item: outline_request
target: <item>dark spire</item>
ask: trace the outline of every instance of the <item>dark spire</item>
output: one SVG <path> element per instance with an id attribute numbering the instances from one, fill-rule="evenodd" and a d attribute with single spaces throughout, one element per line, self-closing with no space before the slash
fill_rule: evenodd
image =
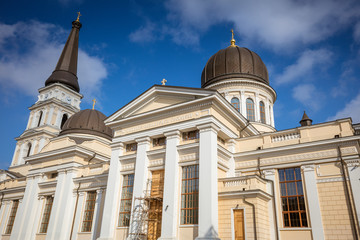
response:
<path id="1" fill-rule="evenodd" d="M 55 69 L 49 78 L 45 81 L 45 87 L 54 83 L 60 83 L 65 85 L 78 92 L 80 91 L 77 75 L 78 46 L 79 35 L 79 31 L 82 25 L 79 21 L 80 13 L 76 20 L 72 22 L 72 29 L 57 64 Z"/>
<path id="2" fill-rule="evenodd" d="M 302 118 L 300 122 L 298 122 L 302 125 L 300 126 L 308 126 L 312 125 L 312 121 L 307 115 L 305 111 L 304 112 L 303 116 Z"/>

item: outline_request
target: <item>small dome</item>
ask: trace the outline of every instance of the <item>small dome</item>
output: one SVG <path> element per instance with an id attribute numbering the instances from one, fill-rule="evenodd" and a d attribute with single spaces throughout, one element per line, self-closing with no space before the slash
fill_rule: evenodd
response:
<path id="1" fill-rule="evenodd" d="M 203 88 L 215 82 L 232 78 L 240 77 L 244 78 L 248 78 L 267 84 L 269 84 L 268 72 L 266 66 L 258 55 L 254 52 L 246 48 L 242 48 L 235 45 L 230 46 L 220 50 L 209 59 L 204 68 L 202 74 L 201 79 L 201 83 Z"/>
<path id="2" fill-rule="evenodd" d="M 102 137 L 111 140 L 113 135 L 112 130 L 107 126 L 105 126 L 104 121 L 107 118 L 104 114 L 97 110 L 85 109 L 87 110 L 82 110 L 78 112 L 72 116 L 65 122 L 59 135 L 63 135 L 71 133 L 80 133 L 94 135 Z"/>

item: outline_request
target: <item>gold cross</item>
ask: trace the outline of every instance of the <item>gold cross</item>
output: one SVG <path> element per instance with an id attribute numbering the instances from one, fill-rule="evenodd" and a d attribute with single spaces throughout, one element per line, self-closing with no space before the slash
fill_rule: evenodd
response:
<path id="1" fill-rule="evenodd" d="M 81 12 L 77 12 L 78 15 L 76 21 L 79 22 L 80 15 L 81 16 L 83 16 L 79 13 Z"/>
<path id="2" fill-rule="evenodd" d="M 161 81 L 162 85 L 166 85 L 165 84 L 167 81 L 165 78 Z"/>
<path id="3" fill-rule="evenodd" d="M 95 98 L 92 100 L 93 104 L 92 108 L 94 111 L 95 103 L 96 103 L 96 99 Z"/>
<path id="4" fill-rule="evenodd" d="M 231 29 L 232 37 L 231 41 L 229 42 L 231 42 L 231 46 L 234 46 L 232 47 L 237 46 L 235 44 L 234 33 L 233 29 Z"/>
<path id="5" fill-rule="evenodd" d="M 233 40 L 234 38 L 234 33 L 233 29 L 231 29 L 232 37 Z"/>

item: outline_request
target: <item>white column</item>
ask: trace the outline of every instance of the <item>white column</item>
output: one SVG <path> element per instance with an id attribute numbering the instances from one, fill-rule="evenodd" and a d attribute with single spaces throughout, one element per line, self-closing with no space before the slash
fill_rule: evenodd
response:
<path id="1" fill-rule="evenodd" d="M 6 229 L 5 229 L 7 225 L 8 217 L 12 201 L 4 201 L 2 206 L 1 209 L 1 217 L 0 229 L 0 233 L 4 233 Z M 0 236 L 1 238 L 1 234 Z"/>
<path id="2" fill-rule="evenodd" d="M 24 150 L 24 149 L 26 145 L 26 144 L 24 141 L 21 145 L 20 150 L 18 156 L 17 165 L 23 164 L 24 163 L 23 158 L 24 152 L 23 154 Z"/>
<path id="3" fill-rule="evenodd" d="M 306 165 L 301 167 L 302 171 L 303 169 L 305 187 L 308 206 L 308 210 L 307 213 L 309 214 L 311 225 L 312 231 L 312 235 L 313 239 L 319 240 L 323 240 L 324 238 L 324 234 L 321 214 L 318 193 L 317 188 L 317 184 L 315 174 L 315 166 L 313 165 Z"/>
<path id="4" fill-rule="evenodd" d="M 38 207 L 39 202 L 38 198 L 39 188 L 38 184 L 42 177 L 40 173 L 36 175 L 30 176 L 27 179 L 27 183 L 23 199 L 23 203 L 19 207 L 17 211 L 17 216 L 20 216 L 15 218 L 13 229 L 10 240 L 34 239 L 36 235 L 31 236 L 32 231 L 35 226 L 36 229 L 37 225 L 35 224 L 28 224 L 37 222 L 35 218 L 37 215 L 36 211 Z"/>
<path id="5" fill-rule="evenodd" d="M 359 159 L 355 159 L 357 160 L 348 161 L 346 162 L 347 168 L 349 174 L 349 178 L 352 192 L 352 196 L 354 201 L 356 213 L 356 216 L 359 223 L 360 219 L 360 172 Z"/>
<path id="6" fill-rule="evenodd" d="M 164 183 L 163 204 L 161 230 L 161 235 L 160 239 L 165 240 L 176 239 L 177 230 L 178 210 L 179 208 L 178 203 L 179 181 L 179 168 L 178 164 L 179 156 L 177 149 L 179 143 L 180 135 L 180 131 L 174 131 L 163 134 L 166 136 L 166 139 L 165 170 Z"/>
<path id="7" fill-rule="evenodd" d="M 241 97 L 240 95 L 241 99 L 241 112 L 244 117 L 247 118 L 246 104 L 246 100 L 245 93 L 244 91 L 241 91 Z"/>
<path id="8" fill-rule="evenodd" d="M 40 126 L 44 125 L 45 123 L 46 116 L 48 111 L 47 107 L 46 109 L 43 110 L 42 118 L 40 124 Z"/>
<path id="9" fill-rule="evenodd" d="M 265 106 L 265 111 L 266 117 L 265 115 L 266 119 L 266 124 L 270 125 L 271 124 L 270 121 L 271 117 L 270 119 L 270 113 L 269 108 L 270 106 L 269 99 L 266 99 Z"/>
<path id="10" fill-rule="evenodd" d="M 57 183 L 53 205 L 52 212 L 50 216 L 48 231 L 46 238 L 46 240 L 50 240 L 65 239 L 69 238 L 70 234 L 75 200 L 73 192 L 74 188 L 74 184 L 73 179 L 76 175 L 75 169 L 67 169 L 58 171 Z"/>
<path id="11" fill-rule="evenodd" d="M 274 196 L 274 198 L 268 202 L 268 209 L 270 228 L 270 239 L 272 240 L 276 239 L 276 223 L 277 221 L 277 226 L 281 226 L 280 219 L 280 218 L 275 216 L 274 211 L 274 204 L 275 206 L 275 212 L 280 213 L 278 206 L 275 199 L 279 199 L 277 198 L 278 194 L 278 184 L 276 184 L 275 180 L 275 176 L 276 170 L 274 169 L 270 169 L 268 170 L 264 170 L 263 172 L 266 179 L 273 181 L 274 185 L 273 185 L 275 189 L 272 189 L 272 185 L 271 183 L 267 183 L 267 191 L 270 195 Z M 280 233 L 278 232 L 277 234 L 280 239 Z M 275 204 L 273 201 L 275 200 Z"/>
<path id="12" fill-rule="evenodd" d="M 255 116 L 255 120 L 256 122 L 260 122 L 260 116 L 259 101 L 259 94 L 257 93 L 256 92 L 254 101 L 255 107 L 254 105 Z"/>
<path id="13" fill-rule="evenodd" d="M 62 117 L 63 113 L 61 109 L 58 109 L 57 115 L 56 119 L 55 124 L 56 127 L 60 128 L 61 122 Z"/>
<path id="14" fill-rule="evenodd" d="M 39 141 L 35 139 L 31 144 L 30 155 L 33 155 L 37 144 L 38 142 Z"/>
<path id="15" fill-rule="evenodd" d="M 199 206 L 198 237 L 195 239 L 218 239 L 218 189 L 217 164 L 218 160 L 217 151 L 217 133 L 219 129 L 215 124 L 210 123 L 198 126 L 197 126 L 200 131 L 199 156 Z"/>
<path id="16" fill-rule="evenodd" d="M 32 121 L 32 120 L 34 116 L 34 112 L 31 112 L 29 117 L 27 125 L 26 130 L 30 128 Z"/>
<path id="17" fill-rule="evenodd" d="M 99 236 L 98 229 L 99 221 L 101 220 L 100 211 L 100 207 L 102 198 L 102 194 L 104 190 L 102 189 L 98 189 L 100 190 L 96 190 L 97 195 L 96 196 L 96 201 L 93 218 L 92 229 L 92 235 L 91 239 L 94 240 L 96 240 L 97 236 Z"/>
<path id="18" fill-rule="evenodd" d="M 19 148 L 20 148 L 18 143 L 17 142 L 15 149 L 12 160 L 11 166 L 13 166 L 17 164 L 19 162 L 15 161 L 17 160 L 16 155 L 19 150 Z"/>
<path id="19" fill-rule="evenodd" d="M 150 137 L 143 137 L 145 138 L 136 139 L 137 144 L 137 148 L 135 168 L 134 185 L 133 192 L 132 205 L 133 213 L 131 217 L 129 233 L 135 233 L 139 226 L 139 212 L 137 212 L 140 208 L 141 201 L 136 199 L 137 198 L 144 197 L 144 193 L 147 189 L 148 169 L 148 164 L 149 160 L 148 159 L 147 152 L 150 146 Z"/>
<path id="20" fill-rule="evenodd" d="M 39 153 L 41 151 L 45 144 L 46 140 L 46 138 L 45 137 L 41 137 L 39 143 L 39 145 L 37 153 Z"/>
<path id="21" fill-rule="evenodd" d="M 31 124 L 31 128 L 32 128 L 36 127 L 37 121 L 36 121 L 38 118 L 39 114 L 38 110 L 37 112 L 35 112 L 34 111 L 32 120 Z"/>
<path id="22" fill-rule="evenodd" d="M 270 106 L 270 110 L 271 122 L 271 126 L 273 126 L 275 128 L 274 118 L 273 107 L 274 106 Z"/>
<path id="23" fill-rule="evenodd" d="M 113 239 L 115 227 L 117 226 L 116 220 L 119 214 L 118 208 L 120 200 L 121 178 L 120 169 L 121 171 L 121 164 L 118 157 L 123 155 L 123 144 L 121 143 L 119 144 L 114 144 L 111 146 L 112 150 L 109 171 L 106 191 L 104 204 L 103 215 L 101 226 L 100 236 L 99 240 L 108 240 Z"/>
<path id="24" fill-rule="evenodd" d="M 233 155 L 235 153 L 236 149 L 235 150 L 236 145 L 236 141 L 233 139 L 229 139 L 227 142 L 228 150 L 232 153 L 231 157 L 229 161 L 229 169 L 227 173 L 227 177 L 235 177 L 235 161 Z"/>
<path id="25" fill-rule="evenodd" d="M 81 232 L 80 228 L 82 212 L 84 204 L 85 198 L 85 192 L 74 193 L 75 200 L 76 202 L 76 198 L 78 198 L 77 201 L 78 201 L 77 203 L 74 223 L 73 232 L 70 234 L 72 234 L 72 238 L 70 239 L 77 239 L 77 234 L 80 230 Z"/>
<path id="26" fill-rule="evenodd" d="M 53 116 L 54 109 L 53 105 L 51 108 L 50 106 L 50 109 L 47 120 L 47 124 L 50 125 L 51 125 L 51 121 Z"/>

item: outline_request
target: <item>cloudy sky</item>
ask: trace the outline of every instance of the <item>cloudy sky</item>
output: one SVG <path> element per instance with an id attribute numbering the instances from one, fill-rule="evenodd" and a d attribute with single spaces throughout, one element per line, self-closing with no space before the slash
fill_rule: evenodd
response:
<path id="1" fill-rule="evenodd" d="M 150 87 L 166 77 L 168 85 L 199 87 L 202 69 L 210 57 L 219 50 L 228 46 L 231 37 L 230 30 L 234 28 L 236 44 L 258 53 L 268 68 L 271 86 L 277 91 L 278 98 L 275 104 L 275 123 L 278 130 L 296 127 L 304 110 L 317 123 L 351 116 L 354 123 L 360 122 L 360 1 L 356 0 L 201 0 L 159 0 L 147 1 L 133 0 L 125 1 L 54 0 L 20 1 L 2 1 L 0 12 L 0 131 L 0 168 L 6 169 L 10 163 L 15 145 L 15 138 L 24 131 L 29 114 L 28 108 L 37 100 L 37 89 L 42 87 L 54 68 L 71 28 L 71 22 L 76 19 L 76 12 L 80 11 L 83 26 L 80 32 L 78 75 L 81 92 L 84 96 L 81 108 L 91 108 L 91 99 L 97 98 L 97 108 L 106 115 L 110 115 Z"/>

